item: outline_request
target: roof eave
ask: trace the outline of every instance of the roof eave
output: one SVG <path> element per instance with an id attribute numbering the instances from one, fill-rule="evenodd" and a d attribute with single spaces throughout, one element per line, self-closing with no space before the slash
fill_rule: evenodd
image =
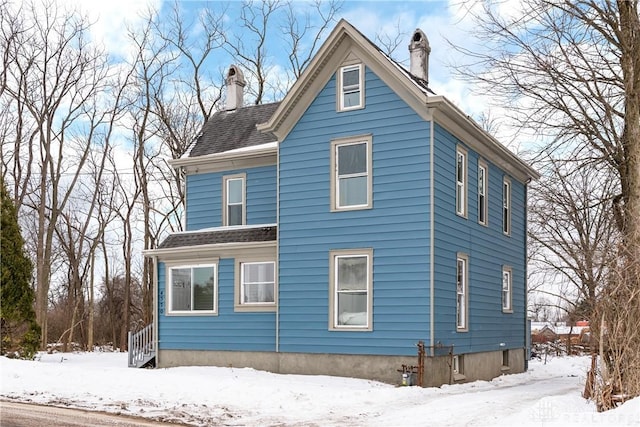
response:
<path id="1" fill-rule="evenodd" d="M 520 181 L 524 183 L 541 178 L 539 173 L 484 130 L 472 119 L 444 96 L 430 96 L 427 100 L 427 108 L 431 109 L 435 121 L 477 152 L 491 161 Z"/>
<path id="2" fill-rule="evenodd" d="M 185 157 L 169 160 L 168 163 L 174 168 L 184 167 L 185 168 L 196 168 L 202 166 L 212 167 L 218 164 L 225 167 L 234 161 L 261 160 L 269 161 L 274 160 L 277 155 L 277 144 L 266 147 L 258 148 L 247 151 L 238 151 L 234 150 L 226 152 L 216 153 L 193 157 Z"/>
<path id="3" fill-rule="evenodd" d="M 235 249 L 260 248 L 276 246 L 276 240 L 269 241 L 247 242 L 234 242 L 186 246 L 171 248 L 160 248 L 143 250 L 142 253 L 144 257 L 157 257 L 162 258 L 198 255 L 213 251 L 227 251 Z"/>

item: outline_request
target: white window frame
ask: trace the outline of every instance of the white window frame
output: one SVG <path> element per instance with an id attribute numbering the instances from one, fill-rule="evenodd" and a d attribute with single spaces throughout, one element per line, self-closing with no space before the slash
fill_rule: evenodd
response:
<path id="1" fill-rule="evenodd" d="M 464 355 L 453 355 L 452 358 L 451 372 L 453 381 L 462 381 L 466 379 L 466 377 L 464 374 Z"/>
<path id="2" fill-rule="evenodd" d="M 478 223 L 485 226 L 488 226 L 488 167 L 486 163 L 482 161 L 479 161 L 478 168 Z"/>
<path id="3" fill-rule="evenodd" d="M 336 211 L 356 210 L 365 209 L 371 209 L 373 196 L 372 191 L 372 169 L 373 165 L 372 158 L 372 135 L 362 135 L 358 136 L 331 140 L 331 157 L 330 161 L 331 173 L 331 203 L 330 211 Z M 338 151 L 340 147 L 357 144 L 366 144 L 366 172 L 362 173 L 340 176 L 339 173 Z M 366 176 L 367 181 L 366 188 L 366 203 L 354 205 L 340 205 L 340 196 L 341 180 L 361 176 Z"/>
<path id="4" fill-rule="evenodd" d="M 275 289 L 276 276 L 275 261 L 257 261 L 255 262 L 244 262 L 240 263 L 240 300 L 238 304 L 248 306 L 275 306 Z M 274 274 L 272 280 L 265 282 L 259 282 L 259 284 L 269 284 L 273 286 L 274 301 L 258 302 L 245 302 L 245 289 L 247 282 L 245 279 L 245 268 L 250 266 L 257 265 L 264 265 L 269 264 L 273 265 L 273 270 Z"/>
<path id="5" fill-rule="evenodd" d="M 512 235 L 511 234 L 511 183 L 510 178 L 504 177 L 503 181 L 502 202 L 502 223 L 503 233 L 508 236 Z"/>
<path id="6" fill-rule="evenodd" d="M 513 275 L 512 268 L 508 266 L 503 266 L 502 271 L 501 299 L 502 311 L 506 313 L 513 313 L 513 306 L 512 302 L 513 294 Z"/>
<path id="7" fill-rule="evenodd" d="M 330 251 L 329 297 L 329 330 L 336 331 L 373 331 L 373 249 L 349 249 L 347 250 L 334 250 Z M 366 296 L 366 324 L 362 325 L 340 325 L 338 307 L 338 294 L 342 292 L 338 288 L 338 261 L 345 258 L 366 258 L 367 266 L 366 264 L 367 278 L 365 286 Z M 349 291 L 342 291 L 343 294 Z"/>
<path id="8" fill-rule="evenodd" d="M 468 160 L 467 151 L 461 147 L 457 147 L 456 150 L 455 166 L 456 196 L 456 214 L 465 218 L 467 218 L 468 206 L 468 199 L 467 195 L 468 187 L 468 166 L 467 168 Z"/>
<path id="9" fill-rule="evenodd" d="M 166 281 L 165 285 L 167 298 L 166 309 L 166 315 L 216 315 L 218 311 L 218 263 L 190 264 L 166 263 Z M 209 267 L 213 268 L 213 277 L 214 281 L 213 288 L 213 293 L 212 310 L 197 310 L 193 309 L 194 301 L 193 272 L 195 268 L 209 268 Z M 177 269 L 191 269 L 190 305 L 192 308 L 188 310 L 173 310 L 173 271 Z"/>
<path id="10" fill-rule="evenodd" d="M 337 75 L 337 94 L 338 98 L 337 103 L 338 111 L 349 111 L 364 108 L 364 92 L 365 88 L 364 79 L 364 66 L 360 63 L 355 64 L 345 65 L 339 68 Z M 344 87 L 344 73 L 358 69 L 358 75 L 359 81 L 357 85 L 351 85 L 354 87 Z M 357 91 L 359 92 L 359 101 L 357 105 L 349 106 L 345 106 L 345 95 L 348 93 L 353 93 Z"/>
<path id="11" fill-rule="evenodd" d="M 455 279 L 456 291 L 456 330 L 459 332 L 464 332 L 468 331 L 469 321 L 468 322 L 469 278 L 469 258 L 466 254 L 458 253 L 456 260 L 456 275 Z"/>
<path id="12" fill-rule="evenodd" d="M 453 355 L 452 360 L 452 368 L 453 374 L 462 374 L 462 367 L 460 362 L 461 356 L 459 355 Z"/>
<path id="13" fill-rule="evenodd" d="M 229 207 L 233 205 L 242 205 L 241 224 L 232 224 L 235 225 L 246 225 L 246 174 L 242 174 L 239 174 L 223 176 L 223 185 L 222 222 L 222 226 L 231 226 L 229 223 Z M 241 203 L 229 203 L 229 182 L 240 180 L 242 185 L 241 196 Z"/>

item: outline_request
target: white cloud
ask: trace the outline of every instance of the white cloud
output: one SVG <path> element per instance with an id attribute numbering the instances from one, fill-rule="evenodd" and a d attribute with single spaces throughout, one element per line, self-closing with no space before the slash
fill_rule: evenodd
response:
<path id="1" fill-rule="evenodd" d="M 127 35 L 127 27 L 134 26 L 144 20 L 143 16 L 147 11 L 161 8 L 162 0 L 119 0 L 97 1 L 75 0 L 59 0 L 61 5 L 67 5 L 87 14 L 89 19 L 93 24 L 90 32 L 93 39 L 96 43 L 102 44 L 109 53 L 116 56 L 123 57 L 129 52 L 130 44 Z"/>

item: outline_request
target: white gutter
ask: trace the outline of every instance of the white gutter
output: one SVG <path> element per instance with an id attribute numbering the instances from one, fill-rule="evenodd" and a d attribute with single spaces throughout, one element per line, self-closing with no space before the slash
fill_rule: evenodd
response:
<path id="1" fill-rule="evenodd" d="M 432 108 L 433 115 L 438 123 L 476 152 L 488 158 L 499 167 L 523 183 L 530 179 L 539 179 L 540 174 L 484 130 L 474 121 L 444 96 L 428 96 L 426 106 Z"/>
<path id="2" fill-rule="evenodd" d="M 236 249 L 257 248 L 274 246 L 277 243 L 273 241 L 264 241 L 262 242 L 234 242 L 214 244 L 199 245 L 157 249 L 143 250 L 142 255 L 147 256 L 161 257 L 164 255 L 181 255 L 200 254 L 207 251 L 222 250 Z"/>
<path id="3" fill-rule="evenodd" d="M 167 162 L 174 168 L 181 167 L 189 167 L 214 164 L 218 162 L 225 162 L 237 160 L 245 160 L 249 158 L 259 158 L 272 156 L 277 153 L 277 142 L 272 142 L 249 147 L 241 148 L 219 153 L 215 153 L 201 156 L 191 157 L 184 157 L 176 159 L 171 159 Z"/>

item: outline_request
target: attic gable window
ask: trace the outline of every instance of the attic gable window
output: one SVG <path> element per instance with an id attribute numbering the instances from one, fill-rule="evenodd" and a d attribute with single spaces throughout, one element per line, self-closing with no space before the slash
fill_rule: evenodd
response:
<path id="1" fill-rule="evenodd" d="M 364 89 L 363 68 L 362 64 L 355 64 L 357 65 L 352 65 L 341 67 L 338 73 L 338 93 L 339 97 L 338 108 L 339 111 L 345 111 L 362 108 L 364 107 Z"/>

